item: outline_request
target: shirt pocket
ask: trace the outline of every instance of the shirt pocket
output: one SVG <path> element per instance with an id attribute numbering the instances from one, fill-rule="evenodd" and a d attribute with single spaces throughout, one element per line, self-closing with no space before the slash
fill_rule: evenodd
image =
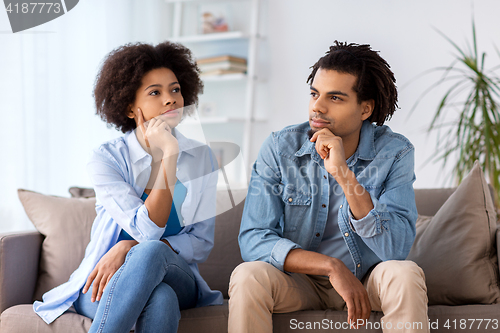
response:
<path id="1" fill-rule="evenodd" d="M 298 190 L 295 186 L 296 185 L 288 184 L 284 187 L 283 185 L 282 198 L 284 205 L 284 225 L 283 227 L 285 238 L 287 234 L 295 232 L 297 230 L 298 226 L 304 219 L 310 211 L 311 207 L 311 195 Z"/>

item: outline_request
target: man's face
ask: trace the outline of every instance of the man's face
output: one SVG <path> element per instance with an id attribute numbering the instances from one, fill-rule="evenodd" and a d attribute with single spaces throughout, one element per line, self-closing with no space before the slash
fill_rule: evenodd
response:
<path id="1" fill-rule="evenodd" d="M 343 73 L 333 70 L 328 70 L 320 68 L 317 72 L 310 87 L 311 95 L 309 106 L 309 121 L 311 129 L 311 134 L 324 128 L 328 128 L 333 134 L 342 137 L 342 139 L 349 139 L 355 135 L 358 135 L 363 121 L 369 117 L 372 113 L 374 104 L 373 100 L 368 101 L 364 101 L 358 104 L 356 92 L 353 89 L 357 79 L 354 75 Z"/>

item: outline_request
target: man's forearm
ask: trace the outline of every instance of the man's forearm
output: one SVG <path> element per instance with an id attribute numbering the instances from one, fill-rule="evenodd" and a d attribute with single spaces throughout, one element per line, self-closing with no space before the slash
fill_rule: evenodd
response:
<path id="1" fill-rule="evenodd" d="M 284 263 L 284 270 L 290 272 L 300 273 L 314 275 L 318 275 L 329 276 L 335 272 L 336 266 L 341 263 L 339 260 L 320 253 L 299 249 L 293 249 L 288 254 Z"/>
<path id="2" fill-rule="evenodd" d="M 352 214 L 355 219 L 358 220 L 368 215 L 368 214 L 374 207 L 374 206 L 369 193 L 357 180 L 355 174 L 350 169 L 344 178 L 338 182 L 342 188 Z"/>

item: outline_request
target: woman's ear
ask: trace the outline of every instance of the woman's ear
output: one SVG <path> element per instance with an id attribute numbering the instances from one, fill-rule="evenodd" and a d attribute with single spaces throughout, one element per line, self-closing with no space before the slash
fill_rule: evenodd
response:
<path id="1" fill-rule="evenodd" d="M 365 101 L 362 102 L 362 111 L 361 118 L 363 121 L 369 118 L 373 112 L 375 104 L 375 101 L 372 99 Z"/>
<path id="2" fill-rule="evenodd" d="M 133 106 L 129 105 L 127 113 L 127 117 L 132 118 L 132 119 L 135 118 L 135 115 L 132 109 L 132 107 Z"/>

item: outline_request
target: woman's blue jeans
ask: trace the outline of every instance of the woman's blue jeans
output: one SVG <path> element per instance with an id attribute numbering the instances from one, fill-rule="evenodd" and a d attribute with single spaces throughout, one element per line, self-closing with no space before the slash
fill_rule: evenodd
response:
<path id="1" fill-rule="evenodd" d="M 177 332 L 178 324 L 181 316 L 180 310 L 190 308 L 196 305 L 198 291 L 193 273 L 186 262 L 167 245 L 160 241 L 147 241 L 134 246 L 127 255 L 124 263 L 107 284 L 100 301 L 91 302 L 92 287 L 85 295 L 80 291 L 79 297 L 74 303 L 76 311 L 81 314 L 94 320 L 89 332 L 97 332 L 128 333 L 136 322 L 136 333 L 149 332 Z"/>

